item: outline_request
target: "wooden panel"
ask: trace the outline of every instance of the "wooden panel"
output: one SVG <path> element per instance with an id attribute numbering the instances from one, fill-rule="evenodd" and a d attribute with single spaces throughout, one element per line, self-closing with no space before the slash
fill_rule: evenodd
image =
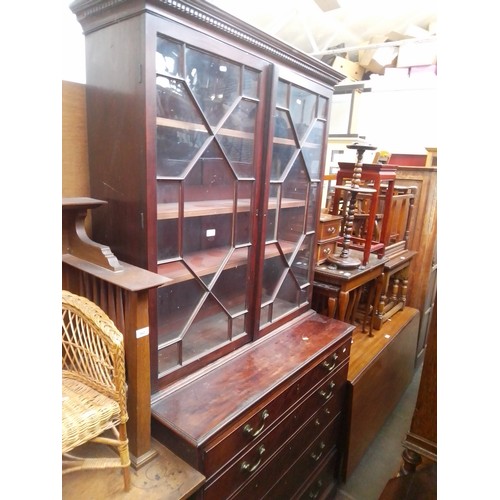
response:
<path id="1" fill-rule="evenodd" d="M 417 350 L 417 358 L 421 355 L 426 345 L 427 327 L 432 309 L 434 297 L 427 297 L 427 292 L 433 288 L 432 281 L 435 277 L 436 271 L 437 211 L 437 167 L 404 167 L 398 167 L 397 176 L 397 185 L 416 186 L 418 190 L 416 194 L 413 217 L 413 221 L 410 228 L 410 236 L 408 242 L 408 249 L 418 251 L 410 266 L 408 276 L 409 284 L 406 304 L 419 310 L 421 314 L 421 325 Z"/>
<path id="2" fill-rule="evenodd" d="M 348 445 L 345 463 L 344 477 L 348 478 L 358 464 L 370 444 L 394 408 L 413 377 L 414 371 L 414 360 L 420 315 L 418 310 L 407 307 L 398 313 L 377 332 L 373 338 L 356 331 L 354 332 L 347 386 L 350 411 L 348 429 Z"/>
<path id="3" fill-rule="evenodd" d="M 62 81 L 62 197 L 85 197 L 90 195 L 87 144 L 86 88 L 84 84 Z"/>

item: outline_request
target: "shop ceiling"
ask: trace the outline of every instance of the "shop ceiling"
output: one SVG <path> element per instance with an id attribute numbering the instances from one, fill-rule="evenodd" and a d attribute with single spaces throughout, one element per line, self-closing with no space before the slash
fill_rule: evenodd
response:
<path id="1" fill-rule="evenodd" d="M 355 62 L 363 62 L 361 56 L 369 49 L 374 49 L 392 50 L 393 56 L 391 62 L 385 65 L 396 65 L 397 51 L 404 45 L 408 46 L 415 43 L 425 44 L 437 41 L 437 0 L 255 0 L 245 1 L 223 0 L 207 0 L 214 5 L 271 35 L 306 53 L 331 64 L 335 56 L 344 57 Z M 378 72 L 364 63 L 366 70 Z"/>

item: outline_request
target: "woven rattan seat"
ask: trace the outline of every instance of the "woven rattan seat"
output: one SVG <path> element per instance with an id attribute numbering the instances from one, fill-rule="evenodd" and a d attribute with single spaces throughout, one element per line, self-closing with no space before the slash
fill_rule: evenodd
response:
<path id="1" fill-rule="evenodd" d="M 127 491 L 130 486 L 130 460 L 126 427 L 127 420 L 125 367 L 123 335 L 109 318 L 97 305 L 85 298 L 63 290 L 62 298 L 62 432 L 63 474 L 84 469 L 123 468 L 124 487 Z M 77 454 L 75 448 L 89 442 L 98 443 L 116 448 L 118 455 L 108 457 L 100 455 L 94 458 Z"/>

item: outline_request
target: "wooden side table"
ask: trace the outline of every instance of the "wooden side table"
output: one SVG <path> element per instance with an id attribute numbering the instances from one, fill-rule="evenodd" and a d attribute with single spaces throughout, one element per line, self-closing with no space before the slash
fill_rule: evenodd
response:
<path id="1" fill-rule="evenodd" d="M 371 199 L 366 203 L 369 205 L 368 218 L 365 228 L 365 238 L 352 237 L 351 248 L 363 251 L 363 262 L 367 261 L 370 253 L 375 253 L 380 258 L 385 254 L 385 246 L 389 244 L 390 230 L 389 232 L 392 202 L 397 166 L 388 164 L 363 164 L 363 168 L 361 176 L 361 180 L 365 182 L 365 186 L 373 187 L 375 191 L 370 197 Z M 339 162 L 339 169 L 336 175 L 336 181 L 337 185 L 341 185 L 353 178 L 355 163 Z M 374 236 L 377 213 L 379 206 L 379 197 L 382 183 L 386 186 L 383 218 L 381 223 L 380 236 L 379 240 L 375 241 Z M 333 194 L 333 200 L 329 207 L 329 213 L 333 215 L 338 215 L 341 210 L 341 195 L 340 190 L 336 189 Z"/>
<path id="2" fill-rule="evenodd" d="M 410 250 L 405 250 L 404 252 L 392 257 L 385 263 L 381 288 L 381 292 L 379 301 L 376 307 L 376 311 L 373 322 L 373 327 L 379 331 L 383 324 L 388 320 L 396 313 L 405 307 L 408 287 L 408 283 L 409 267 L 412 259 L 418 252 Z"/>
<path id="3" fill-rule="evenodd" d="M 327 296 L 329 301 L 329 313 L 334 317 L 342 321 L 353 323 L 360 303 L 361 294 L 363 287 L 367 287 L 367 297 L 363 325 L 368 321 L 369 332 L 372 336 L 372 326 L 375 309 L 379 301 L 383 278 L 384 265 L 388 259 L 380 258 L 371 255 L 365 267 L 361 269 L 342 270 L 328 264 L 323 264 L 316 266 L 314 275 L 313 304 L 319 295 Z M 355 254 L 360 252 L 353 250 Z"/>

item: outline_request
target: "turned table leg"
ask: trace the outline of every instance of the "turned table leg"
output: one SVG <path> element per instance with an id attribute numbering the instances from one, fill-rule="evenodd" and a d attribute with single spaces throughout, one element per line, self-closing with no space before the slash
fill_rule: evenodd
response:
<path id="1" fill-rule="evenodd" d="M 415 472 L 416 468 L 422 461 L 421 455 L 414 451 L 409 449 L 405 449 L 402 454 L 403 462 L 400 469 L 400 474 L 405 476 L 411 473 Z"/>

